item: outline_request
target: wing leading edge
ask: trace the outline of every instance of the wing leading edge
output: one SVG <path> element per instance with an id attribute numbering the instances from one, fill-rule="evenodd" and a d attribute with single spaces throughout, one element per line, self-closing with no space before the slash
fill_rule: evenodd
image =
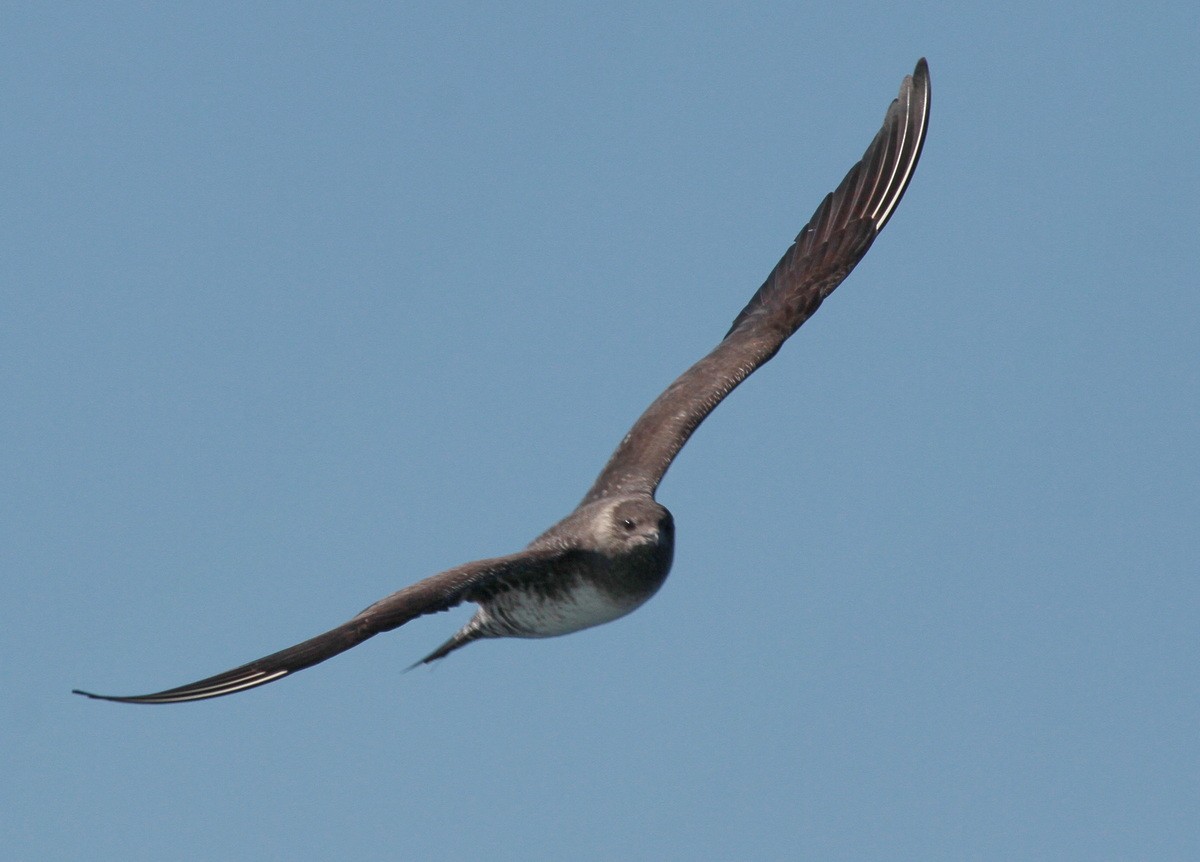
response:
<path id="1" fill-rule="evenodd" d="M 860 161 L 853 166 L 835 191 L 827 195 L 793 243 L 736 319 L 722 343 L 673 382 L 638 419 L 602 471 L 582 502 L 629 493 L 653 494 L 676 455 L 705 417 L 741 382 L 776 353 L 786 339 L 800 327 L 861 260 L 891 216 L 907 188 L 921 154 L 927 130 L 931 95 L 927 62 L 921 59 L 886 112 L 883 124 Z"/>
<path id="2" fill-rule="evenodd" d="M 108 696 L 80 690 L 72 692 L 91 698 L 125 703 L 148 704 L 174 703 L 219 697 L 263 685 L 326 660 L 361 643 L 377 634 L 394 629 L 420 616 L 447 610 L 471 599 L 474 591 L 504 579 L 538 576 L 552 563 L 556 554 L 528 550 L 517 554 L 465 564 L 422 580 L 373 604 L 342 625 L 296 645 L 225 672 L 185 685 L 150 694 L 129 696 Z"/>

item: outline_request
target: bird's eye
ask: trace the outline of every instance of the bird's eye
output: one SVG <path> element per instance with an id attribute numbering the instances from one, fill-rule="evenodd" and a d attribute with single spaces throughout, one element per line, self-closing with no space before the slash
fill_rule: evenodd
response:
<path id="1" fill-rule="evenodd" d="M 636 527 L 636 523 L 631 519 L 625 518 L 621 521 L 623 528 L 627 531 L 632 531 Z"/>

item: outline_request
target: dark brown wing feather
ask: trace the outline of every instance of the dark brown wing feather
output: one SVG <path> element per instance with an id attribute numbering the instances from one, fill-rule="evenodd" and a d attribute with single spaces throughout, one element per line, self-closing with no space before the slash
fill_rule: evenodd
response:
<path id="1" fill-rule="evenodd" d="M 584 503 L 615 494 L 653 493 L 669 465 L 696 427 L 729 392 L 775 353 L 862 258 L 902 197 L 918 160 L 926 131 L 930 95 L 927 65 L 921 60 L 889 109 L 881 131 L 835 192 L 828 196 L 736 320 L 723 342 L 673 383 L 636 422 L 586 496 Z M 212 698 L 260 686 L 318 663 L 422 615 L 446 610 L 468 600 L 491 583 L 544 575 L 564 551 L 528 550 L 518 554 L 466 564 L 418 582 L 372 605 L 343 625 L 282 651 L 197 682 L 151 694 L 135 696 L 107 696 L 75 690 L 86 697 L 131 703 L 171 703 Z"/>
<path id="2" fill-rule="evenodd" d="M 468 563 L 420 581 L 373 604 L 344 624 L 299 644 L 220 674 L 178 687 L 150 694 L 131 696 L 107 696 L 79 690 L 73 692 L 92 698 L 128 703 L 159 704 L 201 700 L 230 694 L 263 685 L 326 660 L 357 645 L 379 633 L 394 629 L 420 616 L 450 609 L 471 598 L 476 590 L 494 581 L 518 579 L 524 574 L 537 575 L 554 563 L 558 553 L 545 551 L 526 551 L 518 554 Z"/>
<path id="3" fill-rule="evenodd" d="M 923 58 L 901 85 L 899 97 L 890 105 L 881 128 L 864 154 L 833 193 L 827 195 L 810 220 L 735 321 L 723 342 L 670 385 L 633 425 L 583 500 L 584 504 L 608 496 L 642 493 L 653 494 L 673 459 L 700 423 L 736 386 L 777 352 L 785 340 L 803 324 L 864 256 L 903 196 L 920 156 L 926 133 L 930 102 L 929 70 Z"/>

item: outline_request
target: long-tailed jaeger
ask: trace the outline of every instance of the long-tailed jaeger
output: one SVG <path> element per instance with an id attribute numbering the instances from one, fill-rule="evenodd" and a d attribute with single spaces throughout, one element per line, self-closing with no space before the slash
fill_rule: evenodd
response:
<path id="1" fill-rule="evenodd" d="M 562 635 L 617 619 L 640 606 L 658 590 L 670 570 L 674 543 L 673 516 L 653 498 L 666 470 L 699 424 L 746 377 L 771 358 L 857 265 L 894 212 L 915 170 L 926 134 L 930 103 L 929 69 L 922 58 L 887 111 L 882 126 L 861 159 L 819 207 L 715 349 L 683 373 L 646 410 L 623 439 L 577 508 L 518 553 L 467 563 L 429 577 L 376 602 L 345 623 L 304 642 L 220 674 L 161 692 L 135 696 L 107 696 L 75 691 L 92 698 L 143 704 L 173 703 L 217 697 L 260 686 L 316 664 L 420 616 L 446 610 L 468 601 L 479 605 L 475 615 L 454 636 L 416 664 L 430 663 L 477 639 L 501 637 L 539 638 Z"/>

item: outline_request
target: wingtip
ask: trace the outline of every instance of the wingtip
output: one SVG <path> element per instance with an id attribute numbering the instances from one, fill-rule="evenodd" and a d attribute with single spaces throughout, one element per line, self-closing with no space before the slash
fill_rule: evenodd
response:
<path id="1" fill-rule="evenodd" d="M 135 703 L 142 702 L 137 699 L 133 698 L 118 696 L 110 696 L 99 694 L 77 689 L 73 689 L 71 693 L 77 695 L 83 696 L 90 699 L 112 702 L 124 702 Z"/>
<path id="2" fill-rule="evenodd" d="M 894 116 L 901 125 L 898 129 L 900 148 L 895 154 L 899 159 L 893 176 L 884 186 L 884 194 L 880 201 L 880 208 L 874 212 L 876 231 L 882 231 L 904 195 L 921 156 L 928 128 L 931 94 L 927 60 L 923 57 L 917 61 L 912 75 L 906 76 L 902 82 L 899 95 L 889 109 L 889 117 Z"/>
<path id="3" fill-rule="evenodd" d="M 927 104 L 930 97 L 930 74 L 928 64 L 926 59 L 923 57 L 918 60 L 912 75 L 915 89 L 920 90 Z"/>

